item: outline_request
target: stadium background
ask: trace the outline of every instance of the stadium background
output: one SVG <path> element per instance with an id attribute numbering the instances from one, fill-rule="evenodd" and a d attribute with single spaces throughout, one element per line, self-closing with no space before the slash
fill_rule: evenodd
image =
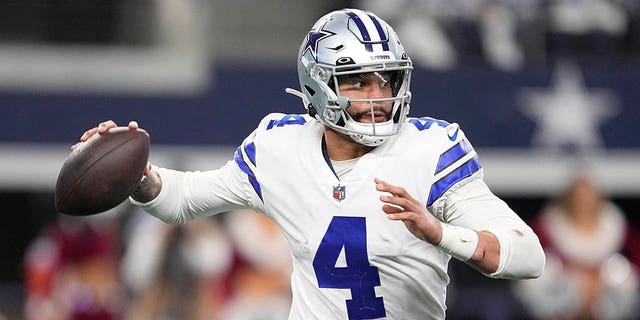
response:
<path id="1" fill-rule="evenodd" d="M 303 109 L 298 99 L 283 92 L 285 87 L 298 87 L 294 55 L 308 28 L 323 12 L 360 3 L 351 1 L 181 1 L 163 0 L 25 1 L 10 0 L 0 2 L 0 198 L 4 222 L 0 226 L 0 313 L 20 318 L 24 292 L 22 266 L 25 248 L 43 228 L 57 219 L 52 196 L 58 170 L 69 150 L 84 130 L 102 120 L 111 119 L 122 125 L 135 118 L 152 135 L 152 162 L 188 170 L 216 168 L 231 158 L 234 149 L 262 118 L 268 112 L 301 113 Z M 429 116 L 460 123 L 481 156 L 489 185 L 525 219 L 533 217 L 549 199 L 562 190 L 576 170 L 589 170 L 608 196 L 619 204 L 633 223 L 640 226 L 640 136 L 636 132 L 640 117 L 640 6 L 637 1 L 607 1 L 624 12 L 623 28 L 590 26 L 574 32 L 554 26 L 550 8 L 555 1 L 430 1 L 431 5 L 416 5 L 421 11 L 412 10 L 411 1 L 399 1 L 393 5 L 416 16 L 425 15 L 438 22 L 456 59 L 417 57 L 412 86 L 412 116 Z M 450 306 L 450 317 L 466 317 L 482 303 L 486 304 L 480 313 L 489 317 L 494 310 L 517 307 L 505 305 L 511 299 L 508 281 L 490 281 L 454 263 L 456 291 L 469 295 Z M 489 52 L 487 30 L 485 14 L 492 5 L 510 9 L 515 44 L 519 53 L 504 56 L 511 64 L 495 63 L 502 55 Z M 535 99 L 527 98 L 537 94 L 550 106 L 553 92 L 569 97 L 562 102 L 576 107 L 572 118 L 561 112 L 550 118 L 560 118 L 571 131 L 594 137 L 590 140 L 556 132 L 557 141 L 539 139 L 546 118 L 535 117 Z M 597 109 L 588 128 L 572 126 L 572 121 Z M 395 10 L 383 7 L 381 17 L 388 13 L 391 22 L 404 18 Z M 415 36 L 399 33 L 401 39 Z"/>

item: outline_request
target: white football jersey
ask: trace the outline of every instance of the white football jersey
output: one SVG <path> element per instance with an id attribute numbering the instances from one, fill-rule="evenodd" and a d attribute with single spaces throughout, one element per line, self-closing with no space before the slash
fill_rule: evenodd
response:
<path id="1" fill-rule="evenodd" d="M 291 281 L 293 296 L 290 319 L 445 319 L 446 288 L 449 281 L 447 266 L 450 256 L 434 246 L 418 239 L 409 232 L 402 222 L 387 220 L 374 181 L 375 177 L 404 188 L 442 221 L 448 221 L 448 206 L 442 202 L 451 192 L 472 181 L 482 182 L 482 171 L 478 156 L 457 125 L 430 118 L 410 118 L 402 131 L 360 158 L 350 172 L 340 179 L 334 173 L 323 150 L 323 124 L 306 115 L 269 114 L 236 151 L 235 158 L 221 169 L 204 172 L 177 173 L 166 169 L 159 169 L 164 184 L 160 195 L 150 203 L 140 204 L 151 213 L 169 222 L 181 222 L 188 219 L 243 207 L 249 207 L 264 213 L 275 220 L 288 240 L 293 259 L 293 270 Z M 482 221 L 496 221 L 487 217 L 460 220 L 464 226 L 483 231 Z M 511 215 L 517 225 L 522 221 L 505 205 L 502 214 Z M 486 189 L 490 201 L 501 201 Z"/>
<path id="2" fill-rule="evenodd" d="M 444 318 L 448 255 L 412 235 L 401 222 L 388 220 L 381 208 L 383 204 L 378 198 L 382 193 L 376 190 L 374 176 L 393 184 L 406 188 L 411 195 L 429 206 L 455 183 L 470 176 L 480 168 L 477 156 L 456 125 L 428 118 L 410 119 L 403 131 L 386 143 L 374 149 L 359 159 L 351 171 L 341 181 L 336 177 L 322 151 L 323 124 L 306 116 L 273 114 L 264 120 L 258 129 L 246 140 L 236 153 L 236 161 L 247 175 L 260 199 L 254 206 L 274 219 L 288 238 L 293 256 L 294 265 L 292 277 L 293 301 L 291 317 L 295 319 L 373 319 L 377 318 L 402 319 L 418 318 L 425 319 Z"/>

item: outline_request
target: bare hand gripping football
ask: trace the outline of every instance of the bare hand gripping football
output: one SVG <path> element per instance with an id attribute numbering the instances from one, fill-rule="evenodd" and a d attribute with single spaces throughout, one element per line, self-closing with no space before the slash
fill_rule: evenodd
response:
<path id="1" fill-rule="evenodd" d="M 103 212 L 116 206 L 126 199 L 139 183 L 146 169 L 149 154 L 150 138 L 146 131 L 138 128 L 126 127 L 115 127 L 98 134 L 97 128 L 86 138 L 87 133 L 81 138 L 81 142 L 73 146 L 72 150 L 60 170 L 55 189 L 55 206 L 59 212 L 71 215 L 83 216 Z"/>

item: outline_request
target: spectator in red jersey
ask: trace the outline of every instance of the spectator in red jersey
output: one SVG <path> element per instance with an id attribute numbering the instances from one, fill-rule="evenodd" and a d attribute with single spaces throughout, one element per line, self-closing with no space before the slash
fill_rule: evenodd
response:
<path id="1" fill-rule="evenodd" d="M 516 292 L 535 317 L 543 319 L 633 319 L 637 314 L 639 301 L 640 234 L 627 220 L 622 211 L 613 203 L 606 199 L 592 179 L 586 176 L 578 176 L 570 184 L 566 191 L 548 205 L 531 225 L 539 238 L 547 256 L 546 270 L 540 279 L 517 283 Z"/>
<path id="2" fill-rule="evenodd" d="M 84 218 L 76 218 L 61 215 L 58 221 L 44 230 L 42 234 L 32 242 L 26 252 L 24 266 L 26 289 L 25 318 L 36 320 L 79 320 L 83 319 L 102 320 L 118 319 L 122 308 L 123 296 L 119 280 L 119 245 L 118 226 L 109 213 Z"/>

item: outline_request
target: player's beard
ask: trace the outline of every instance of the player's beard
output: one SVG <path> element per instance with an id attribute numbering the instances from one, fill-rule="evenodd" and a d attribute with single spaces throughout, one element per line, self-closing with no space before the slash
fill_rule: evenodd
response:
<path id="1" fill-rule="evenodd" d="M 382 107 L 374 107 L 373 110 L 369 110 L 356 113 L 352 115 L 350 115 L 353 120 L 357 122 L 361 122 L 362 118 L 366 116 L 367 117 L 371 117 L 371 113 L 372 111 L 375 115 L 375 112 L 381 112 L 385 114 L 386 119 L 380 122 L 385 122 L 392 118 L 392 113 L 391 111 L 387 111 Z"/>

